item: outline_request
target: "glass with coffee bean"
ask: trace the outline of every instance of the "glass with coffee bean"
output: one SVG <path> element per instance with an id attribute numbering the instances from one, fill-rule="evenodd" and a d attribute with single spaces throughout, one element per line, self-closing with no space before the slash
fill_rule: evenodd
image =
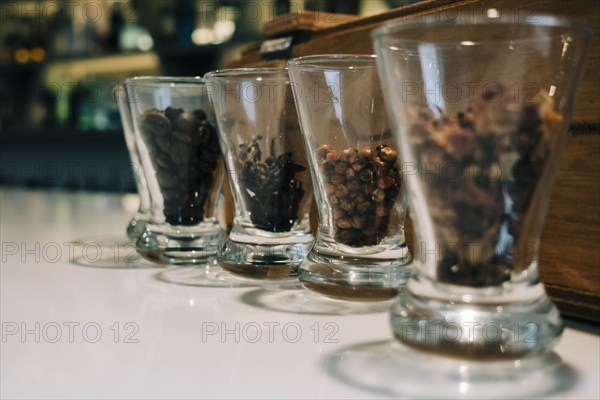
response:
<path id="1" fill-rule="evenodd" d="M 415 225 L 414 273 L 392 310 L 392 324 L 396 337 L 405 344 L 458 357 L 493 358 L 520 358 L 550 351 L 562 333 L 563 327 L 558 311 L 546 294 L 537 272 L 540 238 L 549 206 L 560 154 L 564 146 L 578 78 L 581 72 L 590 31 L 584 24 L 550 16 L 537 15 L 523 23 L 502 16 L 444 23 L 389 24 L 377 30 L 373 36 L 390 116 L 403 161 L 412 172 L 406 175 L 412 219 Z"/>
<path id="2" fill-rule="evenodd" d="M 385 300 L 395 296 L 406 281 L 408 273 L 407 265 L 411 258 L 405 243 L 403 227 L 406 208 L 400 164 L 389 126 L 376 68 L 375 57 L 370 55 L 328 55 L 304 57 L 290 60 L 288 64 L 314 183 L 319 215 L 318 235 L 314 247 L 300 266 L 299 277 L 306 287 L 331 297 L 342 299 L 372 301 Z"/>
<path id="3" fill-rule="evenodd" d="M 126 80 L 126 87 L 132 113 L 132 119 L 142 162 L 150 191 L 152 210 L 150 222 L 137 243 L 137 250 L 144 257 L 154 262 L 164 264 L 187 264 L 216 265 L 216 254 L 225 234 L 219 223 L 217 203 L 222 200 L 221 188 L 224 176 L 224 168 L 218 141 L 214 113 L 208 97 L 206 83 L 200 78 L 140 77 Z"/>
<path id="4" fill-rule="evenodd" d="M 310 179 L 287 69 L 264 68 L 260 69 L 236 69 L 211 72 L 205 76 L 219 126 L 219 137 L 226 160 L 228 176 L 235 205 L 234 223 L 228 239 L 219 254 L 219 263 L 224 269 L 241 276 L 262 279 L 285 279 L 296 275 L 298 266 L 312 244 L 314 239 L 309 230 L 308 213 L 312 192 Z"/>

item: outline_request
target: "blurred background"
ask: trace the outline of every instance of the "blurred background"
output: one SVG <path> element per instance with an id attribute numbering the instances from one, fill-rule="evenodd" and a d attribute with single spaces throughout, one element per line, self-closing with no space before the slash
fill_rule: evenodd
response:
<path id="1" fill-rule="evenodd" d="M 250 44 L 262 41 L 261 30 L 264 24 L 278 15 L 306 10 L 369 16 L 416 1 L 402 0 L 307 0 L 291 1 L 269 0 L 144 0 L 8 1 L 0 0 L 0 185 L 21 187 L 112 191 L 136 191 L 113 91 L 114 86 L 128 77 L 140 75 L 196 76 L 221 67 L 225 62 L 238 58 L 241 51 Z"/>

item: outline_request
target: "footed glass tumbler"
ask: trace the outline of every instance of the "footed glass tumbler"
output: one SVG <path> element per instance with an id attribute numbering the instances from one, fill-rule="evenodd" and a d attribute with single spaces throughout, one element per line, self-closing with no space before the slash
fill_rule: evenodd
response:
<path id="1" fill-rule="evenodd" d="M 214 113 L 209 101 L 205 82 L 200 78 L 140 77 L 126 80 L 126 87 L 139 151 L 151 195 L 152 215 L 145 231 L 137 242 L 137 250 L 144 257 L 154 262 L 164 264 L 185 264 L 216 265 L 216 256 L 224 234 L 217 217 L 217 204 L 222 198 L 221 192 L 224 175 L 224 168 L 218 142 Z"/>
<path id="2" fill-rule="evenodd" d="M 373 35 L 389 113 L 399 146 L 408 186 L 411 217 L 415 224 L 415 273 L 392 310 L 393 331 L 400 341 L 421 348 L 460 357 L 493 358 L 512 358 L 538 354 L 549 350 L 561 335 L 563 326 L 557 310 L 546 294 L 537 273 L 540 237 L 549 205 L 560 155 L 564 146 L 577 85 L 583 66 L 590 30 L 585 25 L 549 16 L 537 15 L 528 22 L 504 21 L 500 18 L 449 23 L 391 24 L 377 29 Z"/>
<path id="3" fill-rule="evenodd" d="M 375 56 L 329 55 L 304 57 L 290 60 L 288 64 L 314 184 L 319 216 L 318 234 L 314 246 L 300 267 L 299 278 L 307 288 L 334 298 L 367 301 L 385 300 L 395 296 L 408 278 L 407 265 L 411 258 L 405 243 L 403 227 L 406 205 L 398 156 L 389 125 L 377 71 Z"/>
<path id="4" fill-rule="evenodd" d="M 127 237 L 132 240 L 137 240 L 145 230 L 147 223 L 150 218 L 150 198 L 146 178 L 141 164 L 138 147 L 135 138 L 129 101 L 128 101 L 124 84 L 116 86 L 114 90 L 115 101 L 117 101 L 126 143 L 129 154 L 137 191 L 140 198 L 140 203 L 139 208 L 135 215 L 130 220 L 126 229 Z"/>
<path id="5" fill-rule="evenodd" d="M 287 70 L 266 68 L 262 69 L 240 69 L 216 71 L 205 75 L 211 100 L 216 112 L 219 129 L 221 147 L 225 156 L 235 207 L 233 227 L 225 244 L 219 254 L 219 264 L 225 269 L 238 275 L 262 279 L 283 279 L 296 275 L 298 266 L 314 241 L 309 229 L 308 213 L 312 191 L 309 174 Z"/>

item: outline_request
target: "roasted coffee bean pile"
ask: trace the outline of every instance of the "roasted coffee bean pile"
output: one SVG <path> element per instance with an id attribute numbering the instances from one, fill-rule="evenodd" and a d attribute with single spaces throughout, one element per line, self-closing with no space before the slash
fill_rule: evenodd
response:
<path id="1" fill-rule="evenodd" d="M 474 287 L 496 286 L 508 280 L 512 271 L 525 269 L 532 260 L 531 246 L 535 241 L 535 220 L 528 216 L 529 206 L 545 166 L 549 154 L 550 124 L 560 120 L 560 116 L 552 112 L 553 102 L 547 94 L 540 92 L 532 102 L 525 104 L 518 103 L 502 85 L 484 92 L 466 111 L 453 116 L 443 115 L 435 118 L 429 109 L 413 109 L 409 112 L 410 134 L 422 170 L 437 172 L 452 170 L 452 177 L 441 173 L 431 180 L 422 179 L 429 210 L 436 233 L 436 245 L 442 251 L 438 266 L 438 278 L 444 282 Z M 530 255 L 522 251 L 529 248 Z"/>
<path id="2" fill-rule="evenodd" d="M 319 169 L 325 185 L 325 191 L 333 213 L 333 228 L 334 238 L 337 242 L 354 247 L 377 245 L 388 233 L 390 214 L 398 198 L 400 192 L 401 178 L 397 152 L 389 146 L 381 145 L 375 148 L 366 147 L 361 149 L 349 148 L 338 153 L 330 144 L 322 144 L 316 150 Z"/>
<path id="3" fill-rule="evenodd" d="M 164 199 L 164 215 L 168 223 L 174 225 L 196 225 L 203 220 L 205 203 L 210 194 L 210 189 L 214 180 L 213 175 L 221 156 L 216 129 L 207 119 L 206 113 L 201 108 L 189 113 L 180 108 L 168 107 L 163 111 L 151 108 L 139 116 L 138 121 L 141 133 L 150 155 L 160 189 Z"/>
<path id="4" fill-rule="evenodd" d="M 239 167 L 241 174 L 239 184 L 253 224 L 256 228 L 272 232 L 286 232 L 290 230 L 298 218 L 299 207 L 305 192 L 302 186 L 302 181 L 296 178 L 296 174 L 306 170 L 306 168 L 294 162 L 290 151 L 276 156 L 274 139 L 270 142 L 270 156 L 263 161 L 259 142 L 263 137 L 258 136 L 248 143 L 241 144 L 238 156 Z"/>

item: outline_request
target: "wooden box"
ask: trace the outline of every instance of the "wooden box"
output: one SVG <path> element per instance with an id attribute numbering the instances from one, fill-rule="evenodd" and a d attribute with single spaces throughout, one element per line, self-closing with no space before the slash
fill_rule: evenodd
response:
<path id="1" fill-rule="evenodd" d="M 517 19 L 534 18 L 542 12 L 578 18 L 592 25 L 595 31 L 582 82 L 579 88 L 567 146 L 561 161 L 556 186 L 541 243 L 540 276 L 548 292 L 564 315 L 600 323 L 600 2 L 580 0 L 566 2 L 547 0 L 513 0 L 493 1 L 471 0 L 430 0 L 392 10 L 382 14 L 364 18 L 310 13 L 279 17 L 265 25 L 263 32 L 267 37 L 290 36 L 294 38 L 292 47 L 275 59 L 261 53 L 261 46 L 252 46 L 243 53 L 242 59 L 229 63 L 226 67 L 284 66 L 286 58 L 317 54 L 339 53 L 348 54 L 373 54 L 370 31 L 391 20 L 449 19 L 486 14 L 488 9 L 493 8 L 503 15 L 510 15 Z M 313 208 L 311 215 L 313 227 L 317 217 Z M 407 224 L 407 239 L 410 243 L 410 220 Z"/>

